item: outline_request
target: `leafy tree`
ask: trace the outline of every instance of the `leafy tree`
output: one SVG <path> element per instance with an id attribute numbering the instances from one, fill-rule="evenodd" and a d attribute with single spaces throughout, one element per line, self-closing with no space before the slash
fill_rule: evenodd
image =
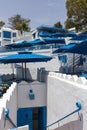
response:
<path id="1" fill-rule="evenodd" d="M 61 25 L 60 21 L 57 22 L 53 25 L 58 28 L 62 28 L 62 23 Z"/>
<path id="2" fill-rule="evenodd" d="M 6 24 L 2 21 L 0 21 L 0 28 L 4 26 Z"/>
<path id="3" fill-rule="evenodd" d="M 78 31 L 84 29 L 86 27 L 87 29 L 87 0 L 66 0 L 66 5 L 67 13 L 67 17 L 68 17 L 65 23 L 66 28 L 75 27 L 76 27 L 77 32 Z"/>
<path id="4" fill-rule="evenodd" d="M 22 33 L 24 32 L 22 31 L 29 31 L 30 29 L 29 25 L 30 21 L 30 19 L 26 19 L 21 17 L 22 16 L 18 14 L 8 19 L 9 23 L 9 24 L 13 29 L 17 29 L 18 30 Z"/>

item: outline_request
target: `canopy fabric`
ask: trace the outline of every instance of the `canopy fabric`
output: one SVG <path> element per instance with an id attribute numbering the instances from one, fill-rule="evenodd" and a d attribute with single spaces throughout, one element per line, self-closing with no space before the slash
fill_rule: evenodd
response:
<path id="1" fill-rule="evenodd" d="M 63 53 L 74 53 L 87 55 L 87 39 L 83 41 L 78 44 L 77 44 L 69 49 L 68 49 Z"/>
<path id="2" fill-rule="evenodd" d="M 72 32 L 68 32 L 66 35 L 66 37 L 76 37 L 76 33 Z"/>
<path id="3" fill-rule="evenodd" d="M 32 46 L 37 45 L 41 45 L 45 44 L 45 40 L 44 42 L 43 39 L 34 39 L 36 40 L 29 41 L 29 44 Z"/>
<path id="4" fill-rule="evenodd" d="M 65 44 L 65 40 L 64 39 L 54 38 L 39 38 L 41 39 L 37 39 L 30 41 L 21 41 L 20 43 L 20 41 L 16 43 L 6 45 L 6 47 L 13 48 L 18 48 L 29 47 L 37 45 L 42 45 L 56 43 Z"/>
<path id="5" fill-rule="evenodd" d="M 17 48 L 30 47 L 35 45 L 39 45 L 44 44 L 44 41 L 43 41 L 39 39 L 34 39 L 36 40 L 28 41 L 24 41 L 20 42 L 20 41 L 15 43 L 6 45 L 6 47 Z"/>
<path id="6" fill-rule="evenodd" d="M 56 43 L 61 44 L 65 44 L 65 39 L 57 38 L 44 38 L 43 40 L 47 43 Z"/>
<path id="7" fill-rule="evenodd" d="M 80 41 L 87 39 L 87 31 L 85 32 L 83 32 L 76 36 L 71 39 L 71 40 L 75 40 Z"/>
<path id="8" fill-rule="evenodd" d="M 67 30 L 62 28 L 55 27 L 53 26 L 54 27 L 46 26 L 40 26 L 36 28 L 38 31 L 42 31 L 55 32 L 67 32 Z"/>
<path id="9" fill-rule="evenodd" d="M 54 36 L 59 37 L 65 37 L 65 34 L 60 32 L 58 32 L 51 34 L 52 38 L 53 36 L 56 37 Z"/>
<path id="10" fill-rule="evenodd" d="M 73 43 L 70 43 L 70 44 L 63 46 L 60 48 L 54 51 L 53 53 L 62 53 L 68 49 L 69 49 L 75 46 L 77 44 Z"/>
<path id="11" fill-rule="evenodd" d="M 41 38 L 39 39 L 33 40 L 29 42 L 31 46 L 38 45 L 40 45 L 45 44 L 43 45 L 47 44 L 56 43 L 65 44 L 65 40 L 60 38 Z"/>
<path id="12" fill-rule="evenodd" d="M 51 33 L 45 32 L 40 32 L 39 35 L 41 37 L 52 37 L 50 38 L 55 37 L 65 37 L 65 34 L 60 32 Z"/>
<path id="13" fill-rule="evenodd" d="M 76 36 L 70 39 L 71 40 L 81 41 L 87 39 L 87 37 L 83 36 Z"/>
<path id="14" fill-rule="evenodd" d="M 22 53 L 24 54 L 18 54 L 5 56 L 1 58 L 0 59 L 0 63 L 8 63 L 6 64 L 11 63 L 16 63 L 29 62 L 46 62 L 52 59 L 52 57 L 43 55 L 35 54 L 26 54 Z"/>

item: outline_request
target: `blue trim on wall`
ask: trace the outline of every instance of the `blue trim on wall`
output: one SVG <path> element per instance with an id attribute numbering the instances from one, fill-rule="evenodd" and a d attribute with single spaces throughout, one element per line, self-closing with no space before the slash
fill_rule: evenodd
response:
<path id="1" fill-rule="evenodd" d="M 39 130 L 46 130 L 47 120 L 47 107 L 43 107 L 39 109 Z"/>

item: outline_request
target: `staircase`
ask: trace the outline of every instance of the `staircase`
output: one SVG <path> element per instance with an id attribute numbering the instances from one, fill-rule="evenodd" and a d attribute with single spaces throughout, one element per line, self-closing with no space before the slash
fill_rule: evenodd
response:
<path id="1" fill-rule="evenodd" d="M 76 103 L 77 109 L 72 112 L 68 114 L 56 121 L 52 123 L 47 126 L 47 130 L 84 130 L 82 129 L 83 127 L 83 118 L 82 114 L 79 114 L 79 112 L 82 108 L 81 104 L 79 103 L 81 102 L 78 102 Z M 58 124 L 59 126 L 59 122 L 72 115 L 78 112 L 78 118 L 79 116 L 78 120 L 75 120 L 68 123 L 60 127 L 56 127 L 58 128 L 52 127 L 55 126 L 55 124 Z"/>

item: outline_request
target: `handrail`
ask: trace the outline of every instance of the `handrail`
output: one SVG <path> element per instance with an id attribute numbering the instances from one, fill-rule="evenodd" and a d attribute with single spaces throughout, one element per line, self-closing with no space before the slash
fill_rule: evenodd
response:
<path id="1" fill-rule="evenodd" d="M 9 110 L 10 109 L 6 108 L 4 110 L 4 120 L 5 118 L 4 123 L 4 128 L 6 124 L 6 119 L 10 120 L 9 121 L 12 125 L 12 126 L 16 128 L 17 127 L 14 123 L 9 116 Z"/>
<path id="2" fill-rule="evenodd" d="M 76 105 L 78 109 L 77 109 L 65 116 L 56 121 L 51 124 L 45 127 L 49 127 L 55 124 L 68 117 L 75 113 L 80 111 L 82 108 L 82 106 L 80 102 L 76 102 Z"/>

